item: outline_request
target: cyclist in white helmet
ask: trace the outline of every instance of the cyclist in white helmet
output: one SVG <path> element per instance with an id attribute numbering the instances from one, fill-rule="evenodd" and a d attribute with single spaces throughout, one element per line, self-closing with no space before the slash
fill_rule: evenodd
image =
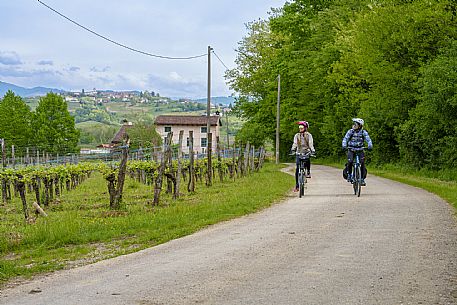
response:
<path id="1" fill-rule="evenodd" d="M 313 156 L 315 153 L 313 142 L 313 138 L 311 134 L 308 130 L 309 125 L 307 121 L 299 121 L 297 123 L 299 128 L 299 132 L 295 134 L 292 146 L 291 151 L 299 153 L 306 153 L 310 152 Z M 296 156 L 296 165 L 295 178 L 296 184 L 293 192 L 297 192 L 299 188 L 298 181 L 298 176 L 300 161 L 298 154 Z M 311 166 L 310 160 L 308 159 L 305 165 L 306 169 L 306 177 L 311 178 L 310 168 Z"/>
<path id="2" fill-rule="evenodd" d="M 367 149 L 371 150 L 373 146 L 372 141 L 367 131 L 363 129 L 364 120 L 360 118 L 353 118 L 352 121 L 353 123 L 352 128 L 347 131 L 342 141 L 342 145 L 343 149 L 347 150 L 347 161 L 346 170 L 348 174 L 347 180 L 351 181 L 353 158 L 354 160 L 354 153 L 357 152 L 360 154 L 361 167 L 362 175 L 362 186 L 366 186 L 365 180 L 367 172 L 365 165 L 365 155 L 363 151 L 364 147 L 364 143 L 367 142 Z"/>

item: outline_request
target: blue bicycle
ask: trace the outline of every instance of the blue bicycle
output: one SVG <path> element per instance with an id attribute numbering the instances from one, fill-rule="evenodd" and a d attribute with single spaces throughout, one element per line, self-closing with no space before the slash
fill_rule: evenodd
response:
<path id="1" fill-rule="evenodd" d="M 357 197 L 360 197 L 363 178 L 361 167 L 360 154 L 364 149 L 364 148 L 356 150 L 352 149 L 351 150 L 354 154 L 354 158 L 352 168 L 351 180 L 350 181 L 352 184 L 354 192 L 354 195 L 357 195 Z"/>

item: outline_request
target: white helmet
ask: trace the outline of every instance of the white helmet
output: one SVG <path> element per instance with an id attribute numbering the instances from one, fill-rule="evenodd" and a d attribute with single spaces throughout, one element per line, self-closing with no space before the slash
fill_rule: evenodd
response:
<path id="1" fill-rule="evenodd" d="M 364 124 L 364 120 L 360 118 L 353 118 L 352 121 L 359 124 L 359 125 L 363 126 Z"/>

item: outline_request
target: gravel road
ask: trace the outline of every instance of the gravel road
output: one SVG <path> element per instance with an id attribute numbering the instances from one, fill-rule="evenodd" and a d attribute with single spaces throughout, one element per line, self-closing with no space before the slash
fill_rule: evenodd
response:
<path id="1" fill-rule="evenodd" d="M 446 202 L 423 190 L 369 175 L 360 199 L 354 196 L 350 185 L 341 178 L 341 170 L 315 165 L 306 196 L 300 199 L 292 191 L 286 200 L 258 213 L 212 226 L 192 235 L 132 254 L 82 267 L 55 273 L 0 292 L 0 304 L 37 305 L 63 304 L 67 305 L 108 304 L 136 304 L 143 305 L 176 304 L 361 304 L 425 304 L 457 304 L 457 222 L 454 211 Z"/>

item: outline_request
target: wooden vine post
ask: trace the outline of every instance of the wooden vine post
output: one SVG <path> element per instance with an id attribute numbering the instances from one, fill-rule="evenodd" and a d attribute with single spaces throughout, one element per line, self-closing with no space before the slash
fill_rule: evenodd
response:
<path id="1" fill-rule="evenodd" d="M 253 172 L 255 169 L 255 146 L 253 146 L 251 147 L 251 151 L 252 153 L 250 155 L 250 172 Z"/>
<path id="2" fill-rule="evenodd" d="M 237 167 L 238 177 L 243 177 L 244 175 L 244 171 L 243 167 L 244 161 L 244 154 L 242 150 L 242 143 L 240 143 L 240 150 L 239 155 L 237 161 Z"/>
<path id="3" fill-rule="evenodd" d="M 129 135 L 125 134 L 124 139 L 124 144 L 122 148 L 122 157 L 119 169 L 117 181 L 117 186 L 116 191 L 114 197 L 113 208 L 115 209 L 119 209 L 122 201 L 122 197 L 124 182 L 125 182 L 126 170 L 128 158 L 129 145 L 130 141 L 128 136 Z"/>
<path id="4" fill-rule="evenodd" d="M 7 182 L 5 177 L 3 177 L 1 182 L 2 184 L 2 199 L 4 204 L 7 203 Z M 6 168 L 6 158 L 5 145 L 5 141 L 2 137 L 2 139 L 0 139 L 1 143 L 2 157 L 2 165 L 3 169 Z"/>
<path id="5" fill-rule="evenodd" d="M 181 159 L 182 153 L 182 145 L 184 133 L 184 130 L 181 130 L 179 134 L 178 150 L 178 154 L 177 158 L 178 166 L 176 174 L 175 186 L 173 196 L 174 200 L 175 199 L 179 198 L 180 194 L 180 190 L 179 192 L 180 186 L 181 177 L 182 165 L 182 157 Z"/>
<path id="6" fill-rule="evenodd" d="M 220 182 L 223 182 L 223 177 L 222 162 L 221 157 L 220 140 L 218 135 L 216 138 L 216 150 L 218 162 L 218 171 Z"/>
<path id="7" fill-rule="evenodd" d="M 160 164 L 158 168 L 157 177 L 155 180 L 153 205 L 158 205 L 160 201 L 160 195 L 162 188 L 163 177 L 165 169 L 165 152 L 167 148 L 171 142 L 171 138 L 172 134 L 168 133 L 167 137 L 166 137 L 164 145 L 164 149 L 161 151 L 159 151 L 159 156 Z"/>
<path id="8" fill-rule="evenodd" d="M 108 189 L 110 197 L 110 209 L 119 209 L 122 202 L 122 198 L 123 188 L 125 180 L 127 163 L 128 159 L 129 143 L 130 143 L 129 138 L 127 134 L 125 134 L 122 149 L 121 161 L 118 170 L 118 174 L 116 179 L 116 172 L 114 171 L 107 175 L 106 179 L 108 182 Z"/>
<path id="9" fill-rule="evenodd" d="M 194 159 L 193 140 L 193 131 L 189 131 L 189 179 L 187 188 L 188 192 L 193 193 L 195 190 L 195 178 Z"/>
<path id="10" fill-rule="evenodd" d="M 164 169 L 164 173 L 167 178 L 167 188 L 166 193 L 169 194 L 173 193 L 173 186 L 175 183 L 175 179 L 173 171 L 172 160 L 173 156 L 172 155 L 172 142 L 173 132 L 169 132 L 168 136 L 170 137 L 169 142 L 168 140 L 168 145 L 165 146 L 165 169 L 168 168 L 169 170 L 167 173 Z"/>
<path id="11" fill-rule="evenodd" d="M 212 133 L 207 133 L 207 175 L 206 184 L 207 186 L 211 186 L 212 184 L 212 172 L 213 174 L 212 165 Z"/>
<path id="12" fill-rule="evenodd" d="M 243 166 L 243 170 L 242 171 L 244 176 L 247 176 L 249 172 L 249 166 L 248 168 L 249 163 L 249 159 L 250 143 L 248 142 L 247 141 L 246 146 L 244 152 Z"/>
<path id="13" fill-rule="evenodd" d="M 232 156 L 232 164 L 230 168 L 230 178 L 234 180 L 235 180 L 236 166 L 236 144 L 234 141 L 233 145 Z"/>
<path id="14" fill-rule="evenodd" d="M 25 184 L 23 180 L 23 176 L 19 174 L 17 174 L 17 181 L 16 186 L 19 192 L 21 198 L 24 216 L 27 223 L 29 220 L 29 216 L 26 199 L 25 190 Z"/>

